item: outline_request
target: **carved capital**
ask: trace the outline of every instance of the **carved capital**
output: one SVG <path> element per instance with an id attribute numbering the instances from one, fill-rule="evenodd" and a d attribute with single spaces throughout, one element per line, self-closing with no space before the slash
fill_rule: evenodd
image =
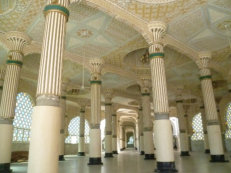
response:
<path id="1" fill-rule="evenodd" d="M 104 91 L 105 103 L 111 103 L 112 98 L 114 93 L 113 89 L 105 89 Z"/>
<path id="2" fill-rule="evenodd" d="M 141 76 L 139 81 L 138 82 L 139 86 L 140 84 L 141 89 L 141 93 L 144 94 L 146 93 L 150 93 L 151 83 L 151 76 Z"/>
<path id="3" fill-rule="evenodd" d="M 101 72 L 104 64 L 104 60 L 101 58 L 93 58 L 89 60 L 89 62 L 91 73 L 92 77 L 91 75 L 91 80 L 97 81 L 95 80 L 100 80 Z"/>
<path id="4" fill-rule="evenodd" d="M 199 69 L 203 69 L 208 68 L 209 62 L 211 58 L 211 52 L 200 52 L 199 55 L 199 57 L 197 61 L 196 62 L 197 66 L 198 64 Z"/>
<path id="5" fill-rule="evenodd" d="M 167 24 L 161 21 L 152 21 L 154 22 L 150 22 L 148 25 L 148 28 L 150 32 L 152 32 L 153 37 L 153 41 L 154 43 L 156 42 L 160 42 L 165 33 L 167 28 Z"/>
<path id="6" fill-rule="evenodd" d="M 25 34 L 21 32 L 15 31 L 9 31 L 11 32 L 7 32 L 5 36 L 6 36 L 6 39 L 9 44 L 10 48 L 10 51 L 17 52 L 22 54 L 24 46 L 30 44 L 31 40 L 30 37 Z"/>

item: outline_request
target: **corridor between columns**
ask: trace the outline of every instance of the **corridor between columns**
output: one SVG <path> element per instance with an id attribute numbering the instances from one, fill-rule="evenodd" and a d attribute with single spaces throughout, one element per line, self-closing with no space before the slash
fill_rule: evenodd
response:
<path id="1" fill-rule="evenodd" d="M 153 162 L 157 162 L 152 160 L 144 160 L 144 156 L 141 156 L 136 150 L 132 149 L 127 149 L 112 158 L 108 159 L 103 157 L 104 156 L 102 153 L 102 160 L 104 164 L 103 166 L 87 166 L 88 161 L 88 157 L 72 156 L 65 156 L 65 162 L 59 162 L 59 173 L 142 173 L 147 173 L 154 172 L 154 167 Z M 209 155 L 205 155 L 204 153 L 195 152 L 191 153 L 191 156 L 186 158 L 187 157 L 181 158 L 179 152 L 175 152 L 176 161 L 176 165 L 178 169 L 178 173 L 228 173 L 231 167 L 231 164 L 222 163 L 214 164 L 206 161 L 209 159 Z M 12 164 L 11 167 L 14 173 L 26 173 L 27 163 L 21 163 L 17 164 Z"/>

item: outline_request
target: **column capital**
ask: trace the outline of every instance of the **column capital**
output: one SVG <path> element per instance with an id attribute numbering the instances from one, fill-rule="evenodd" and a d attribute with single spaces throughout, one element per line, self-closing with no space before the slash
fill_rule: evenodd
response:
<path id="1" fill-rule="evenodd" d="M 199 69 L 203 69 L 208 68 L 209 62 L 211 59 L 211 52 L 205 51 L 201 52 L 199 52 L 199 55 L 197 56 L 199 56 L 197 61 L 196 62 L 197 66 L 198 64 Z"/>
<path id="2" fill-rule="evenodd" d="M 8 43 L 9 43 L 10 51 L 15 52 L 21 53 L 21 55 L 24 47 L 24 46 L 31 43 L 31 38 L 27 35 L 24 33 L 16 31 L 9 31 L 11 32 L 7 32 L 5 36 Z"/>
<path id="3" fill-rule="evenodd" d="M 150 94 L 151 82 L 151 76 L 141 76 L 138 82 L 139 86 L 140 84 L 141 90 L 141 94 L 148 94 L 146 93 Z"/>
<path id="4" fill-rule="evenodd" d="M 89 60 L 89 62 L 91 73 L 91 79 L 92 81 L 96 81 L 100 80 L 101 72 L 104 65 L 104 60 L 101 58 L 93 58 Z"/>
<path id="5" fill-rule="evenodd" d="M 153 21 L 149 23 L 148 24 L 148 29 L 151 33 L 152 31 L 153 36 L 153 40 L 154 44 L 156 42 L 160 42 L 161 38 L 163 37 L 165 33 L 167 28 L 167 24 L 165 22 L 161 21 Z"/>
<path id="6" fill-rule="evenodd" d="M 104 92 L 105 104 L 110 103 L 111 103 L 112 98 L 114 93 L 114 90 L 112 89 L 105 89 Z"/>
<path id="7" fill-rule="evenodd" d="M 176 102 L 178 103 L 182 101 L 183 103 L 183 97 L 182 96 L 184 88 L 183 86 L 178 86 L 176 89 Z"/>

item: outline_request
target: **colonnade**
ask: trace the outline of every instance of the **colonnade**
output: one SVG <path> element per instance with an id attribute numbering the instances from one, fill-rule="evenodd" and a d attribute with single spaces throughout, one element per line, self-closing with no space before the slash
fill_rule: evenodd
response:
<path id="1" fill-rule="evenodd" d="M 58 159 L 62 160 L 64 153 L 64 128 L 63 124 L 65 112 L 65 97 L 62 97 L 62 66 L 66 23 L 68 20 L 69 13 L 68 9 L 69 1 L 65 0 L 59 0 L 58 2 L 48 1 L 47 5 L 44 10 L 45 14 L 45 25 L 38 81 L 36 96 L 36 103 L 33 114 L 28 169 L 29 173 L 58 173 Z M 164 63 L 164 47 L 162 41 L 167 28 L 166 24 L 159 21 L 148 24 L 149 31 L 152 33 L 152 42 L 149 47 L 151 74 L 151 84 L 147 86 L 147 80 L 143 80 L 142 93 L 142 106 L 139 110 L 139 145 L 141 154 L 145 154 L 145 159 L 154 159 L 154 147 L 152 137 L 152 125 L 150 109 L 150 88 L 152 87 L 153 102 L 154 106 L 155 122 L 154 128 L 155 136 L 156 158 L 157 162 L 156 169 L 160 172 L 176 172 L 173 145 L 171 124 L 169 118 L 169 108 L 165 70 Z M 12 121 L 14 114 L 17 90 L 19 81 L 20 70 L 23 64 L 23 49 L 25 45 L 30 43 L 30 38 L 24 34 L 17 32 L 10 32 L 5 35 L 10 46 L 9 57 L 7 64 L 5 79 L 3 86 L 0 114 L 0 169 L 10 173 L 11 144 L 13 132 Z M 220 129 L 213 90 L 210 71 L 208 67 L 208 63 L 211 58 L 211 54 L 207 52 L 200 52 L 197 63 L 200 70 L 200 76 L 207 124 L 208 138 L 211 157 L 211 162 L 221 162 L 225 161 Z M 101 72 L 105 62 L 100 58 L 93 58 L 89 62 L 91 73 L 91 117 L 90 130 L 89 165 L 95 165 L 102 164 L 101 153 L 101 135 L 100 131 L 101 109 Z M 112 154 L 117 154 L 117 123 L 116 114 L 112 112 L 111 103 L 111 95 L 107 94 L 105 97 L 106 131 L 106 150 L 105 157 L 112 157 Z M 185 118 L 182 106 L 182 101 L 180 98 L 177 102 L 180 119 L 182 155 L 188 155 L 189 148 L 186 141 L 187 136 Z M 78 155 L 82 156 L 85 155 L 84 142 L 84 115 L 85 109 L 81 107 L 80 122 L 80 139 Z M 120 124 L 120 146 L 122 151 L 125 147 L 125 128 Z"/>

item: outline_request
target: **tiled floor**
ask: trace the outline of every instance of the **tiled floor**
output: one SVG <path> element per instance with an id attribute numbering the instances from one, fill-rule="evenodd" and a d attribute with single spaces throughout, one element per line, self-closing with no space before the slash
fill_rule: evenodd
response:
<path id="1" fill-rule="evenodd" d="M 67 156 L 65 161 L 59 163 L 59 173 L 153 173 L 156 163 L 150 160 L 148 161 L 143 159 L 143 156 L 140 156 L 139 153 L 133 150 L 128 150 L 120 153 L 119 155 L 112 158 L 103 159 L 103 166 L 87 166 L 88 161 L 88 157 Z M 180 158 L 179 153 L 175 153 L 176 157 L 176 166 L 179 173 L 231 173 L 231 162 L 225 163 L 209 163 L 209 155 L 202 153 L 197 153 L 193 152 L 190 157 L 186 157 Z M 14 173 L 26 173 L 27 165 L 26 163 L 22 163 L 18 164 L 12 164 L 11 168 L 12 168 Z"/>

